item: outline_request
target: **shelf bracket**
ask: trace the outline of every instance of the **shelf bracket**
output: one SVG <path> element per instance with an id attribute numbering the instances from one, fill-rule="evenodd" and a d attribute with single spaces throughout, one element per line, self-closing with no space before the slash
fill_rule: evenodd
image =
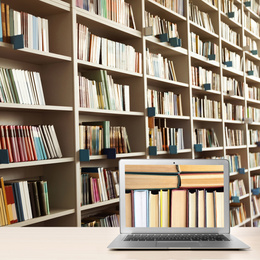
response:
<path id="1" fill-rule="evenodd" d="M 15 50 L 19 49 L 23 49 L 24 47 L 24 35 L 22 34 L 18 35 L 12 36 L 10 37 L 11 41 L 12 45 L 13 43 L 13 47 Z"/>
<path id="2" fill-rule="evenodd" d="M 9 164 L 9 159 L 8 150 L 6 149 L 1 149 L 0 152 L 0 164 Z"/>
<path id="3" fill-rule="evenodd" d="M 80 162 L 86 162 L 90 161 L 90 153 L 89 149 L 80 149 L 79 152 L 79 156 Z"/>

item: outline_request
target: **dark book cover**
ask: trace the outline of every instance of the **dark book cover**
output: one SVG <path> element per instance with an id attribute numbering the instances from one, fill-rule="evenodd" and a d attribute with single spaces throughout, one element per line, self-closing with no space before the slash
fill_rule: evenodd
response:
<path id="1" fill-rule="evenodd" d="M 41 214 L 43 216 L 47 215 L 47 210 L 45 198 L 44 183 L 44 181 L 37 181 L 37 185 L 39 200 L 39 202 Z"/>

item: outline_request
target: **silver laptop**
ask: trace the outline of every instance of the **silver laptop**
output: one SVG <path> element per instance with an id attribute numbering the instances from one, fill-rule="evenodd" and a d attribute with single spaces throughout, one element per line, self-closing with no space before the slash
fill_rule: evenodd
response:
<path id="1" fill-rule="evenodd" d="M 143 159 L 125 159 L 119 161 L 120 189 L 120 233 L 108 247 L 112 249 L 246 249 L 250 247 L 230 234 L 229 205 L 229 164 L 227 160 L 221 159 L 214 160 L 208 159 L 151 159 L 147 160 Z"/>

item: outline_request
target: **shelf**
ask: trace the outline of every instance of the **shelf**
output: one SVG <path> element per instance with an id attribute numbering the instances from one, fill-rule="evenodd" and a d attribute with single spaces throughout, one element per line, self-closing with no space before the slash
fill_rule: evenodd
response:
<path id="1" fill-rule="evenodd" d="M 156 113 L 155 118 L 163 118 L 170 119 L 185 120 L 189 120 L 190 118 L 190 116 L 183 116 L 171 115 L 157 114 Z"/>
<path id="2" fill-rule="evenodd" d="M 130 153 L 126 153 L 116 154 L 116 159 L 125 158 L 132 157 L 136 157 L 145 156 L 145 152 L 132 152 Z M 105 155 L 91 155 L 90 157 L 90 161 L 94 160 L 98 160 L 107 159 L 107 156 Z"/>
<path id="3" fill-rule="evenodd" d="M 55 209 L 57 210 L 50 210 L 50 214 L 48 215 L 35 218 L 20 222 L 16 223 L 6 226 L 7 227 L 20 227 L 27 226 L 43 222 L 54 219 L 61 217 L 64 217 L 75 213 L 75 209 L 71 209 L 67 210 Z"/>
<path id="4" fill-rule="evenodd" d="M 196 93 L 200 93 L 205 95 L 208 94 L 221 95 L 221 92 L 220 91 L 210 90 L 204 90 L 203 88 L 196 86 L 192 85 L 192 90 Z"/>
<path id="5" fill-rule="evenodd" d="M 141 38 L 141 32 L 137 30 L 135 30 L 124 25 L 103 17 L 101 16 L 78 7 L 76 7 L 77 21 L 78 22 L 83 24 L 87 24 L 87 27 L 89 27 L 91 33 L 96 33 L 96 29 L 98 26 L 98 33 L 102 35 L 103 37 L 107 37 L 112 38 L 116 36 L 117 40 L 123 39 L 136 38 Z"/>
<path id="6" fill-rule="evenodd" d="M 256 219 L 260 217 L 260 214 L 256 214 L 258 215 L 255 215 L 251 218 Z"/>
<path id="7" fill-rule="evenodd" d="M 70 11 L 71 6 L 70 4 L 60 0 L 42 0 L 38 1 L 32 0 L 24 0 L 22 1 L 15 1 L 15 10 L 24 11 L 37 16 L 44 17 L 52 15 L 54 15 Z M 14 8 L 13 0 L 5 0 L 4 3 L 9 4 L 11 8 Z"/>
<path id="8" fill-rule="evenodd" d="M 200 38 L 214 39 L 218 39 L 220 37 L 217 34 L 209 31 L 195 23 L 191 21 L 190 22 L 190 31 L 194 32 L 195 33 L 200 35 Z"/>
<path id="9" fill-rule="evenodd" d="M 99 109 L 83 108 L 79 108 L 79 113 L 82 114 L 106 115 L 119 116 L 144 116 L 144 113 L 142 112 L 123 111 L 111 110 Z"/>
<path id="10" fill-rule="evenodd" d="M 22 162 L 18 162 L 6 164 L 0 164 L 0 169 L 8 169 L 17 168 L 26 167 L 37 166 L 41 166 L 53 164 L 67 163 L 75 161 L 73 157 L 68 157 L 66 158 L 50 159 L 46 160 L 32 161 Z"/>
<path id="11" fill-rule="evenodd" d="M 194 117 L 193 116 L 193 120 L 195 121 L 199 121 L 214 122 L 222 122 L 222 119 L 208 118 Z"/>
<path id="12" fill-rule="evenodd" d="M 248 221 L 249 223 L 251 219 L 249 218 L 246 219 L 246 220 L 235 226 L 233 227 L 240 227 L 248 223 Z"/>
<path id="13" fill-rule="evenodd" d="M 260 170 L 260 166 L 256 166 L 258 167 L 250 168 L 249 171 L 252 172 L 250 171 L 255 171 Z"/>
<path id="14" fill-rule="evenodd" d="M 147 77 L 147 81 L 148 85 L 169 87 L 175 86 L 180 87 L 184 87 L 188 88 L 189 85 L 187 83 L 177 82 L 179 81 L 174 81 L 163 79 L 156 77 L 148 75 L 145 77 Z"/>
<path id="15" fill-rule="evenodd" d="M 260 122 L 253 122 L 251 123 L 247 123 L 250 125 L 260 126 Z"/>
<path id="16" fill-rule="evenodd" d="M 232 76 L 230 77 L 234 76 L 238 76 L 243 77 L 243 75 L 244 75 L 242 71 L 237 70 L 231 67 L 225 67 L 225 65 L 223 65 L 223 68 L 222 66 L 224 76 Z"/>
<path id="17" fill-rule="evenodd" d="M 214 6 L 207 1 L 201 0 L 193 0 L 193 2 L 192 0 L 193 4 L 197 5 L 200 11 L 207 12 L 207 13 L 210 12 L 217 12 L 218 10 L 218 8 Z"/>
<path id="18" fill-rule="evenodd" d="M 238 175 L 238 172 L 230 172 L 229 176 L 231 177 L 234 176 Z"/>
<path id="19" fill-rule="evenodd" d="M 260 37 L 256 36 L 255 34 L 245 27 L 244 26 L 244 30 L 245 36 L 249 36 L 251 38 L 255 40 L 260 40 Z"/>
<path id="20" fill-rule="evenodd" d="M 242 25 L 235 21 L 231 18 L 228 17 L 224 12 L 220 11 L 221 16 L 221 20 L 226 24 L 228 24 L 230 28 L 242 28 Z"/>
<path id="21" fill-rule="evenodd" d="M 187 55 L 188 51 L 185 49 L 181 47 L 173 47 L 167 42 L 159 42 L 161 41 L 157 38 L 153 36 L 145 36 L 146 43 L 146 47 L 149 48 L 150 52 L 154 53 L 158 53 L 162 54 L 163 57 L 167 57 L 183 55 Z"/>
<path id="22" fill-rule="evenodd" d="M 202 148 L 202 152 L 212 151 L 216 151 L 223 150 L 223 147 L 208 147 L 206 148 Z"/>
<path id="23" fill-rule="evenodd" d="M 260 62 L 260 57 L 258 55 L 254 55 L 250 52 L 249 51 L 245 51 L 245 54 L 246 58 L 250 59 L 248 60 L 253 60 L 255 62 Z"/>
<path id="24" fill-rule="evenodd" d="M 0 42 L 0 57 L 3 58 L 10 59 L 18 61 L 26 62 L 36 64 L 42 65 L 43 64 L 48 64 L 62 62 L 69 62 L 72 60 L 71 57 L 54 53 L 41 51 L 27 48 L 20 49 L 18 50 L 14 50 L 12 44 Z"/>
<path id="25" fill-rule="evenodd" d="M 68 106 L 54 106 L 48 105 L 42 106 L 44 105 L 26 105 L 22 104 L 4 103 L 0 103 L 0 110 L 12 111 L 13 110 L 22 110 L 39 111 L 66 111 L 68 112 L 73 111 L 73 108 Z"/>
<path id="26" fill-rule="evenodd" d="M 125 70 L 120 69 L 116 68 L 113 68 L 108 66 L 104 66 L 100 64 L 97 64 L 85 61 L 79 60 L 77 60 L 79 69 L 81 70 L 88 69 L 96 69 L 107 70 L 112 76 L 121 77 L 129 76 L 130 77 L 136 77 L 141 78 L 142 76 L 142 74 Z"/>
<path id="27" fill-rule="evenodd" d="M 199 65 L 205 67 L 214 67 L 219 68 L 220 66 L 219 62 L 218 61 L 210 60 L 207 58 L 203 56 L 193 52 L 191 52 L 190 55 L 192 59 L 192 64 L 196 66 Z"/>
<path id="28" fill-rule="evenodd" d="M 80 210 L 82 211 L 87 210 L 100 208 L 101 207 L 110 205 L 119 203 L 119 198 L 114 198 L 116 199 L 106 200 L 108 201 L 99 202 L 95 203 L 82 206 L 81 205 L 81 209 Z"/>
<path id="29" fill-rule="evenodd" d="M 223 94 L 225 102 L 226 101 L 230 101 L 234 100 L 241 101 L 245 101 L 245 98 L 240 96 L 233 95 Z"/>
<path id="30" fill-rule="evenodd" d="M 188 153 L 189 153 L 193 150 L 189 149 L 180 149 L 182 150 L 177 150 L 177 154 Z M 157 155 L 169 155 L 170 154 L 169 151 L 157 151 Z"/>
<path id="31" fill-rule="evenodd" d="M 260 79 L 256 77 L 252 76 L 248 76 L 247 74 L 246 79 L 246 81 L 252 83 L 260 83 Z"/>
<path id="32" fill-rule="evenodd" d="M 254 18 L 252 19 L 260 20 L 260 16 L 255 13 L 250 7 L 245 7 L 247 6 L 243 5 L 244 6 L 244 10 L 250 13 L 250 17 Z"/>
<path id="33" fill-rule="evenodd" d="M 234 150 L 239 149 L 245 149 L 248 147 L 245 145 L 241 145 L 239 146 L 226 146 L 226 149 L 231 150 L 232 149 L 236 149 Z"/>
<path id="34" fill-rule="evenodd" d="M 169 21 L 174 21 L 176 22 L 181 21 L 185 21 L 187 20 L 186 17 L 183 16 L 171 10 L 156 2 L 152 0 L 146 0 L 145 2 L 145 6 L 146 10 L 147 10 L 151 11 L 159 16 L 164 18 L 165 19 Z"/>
<path id="35" fill-rule="evenodd" d="M 235 44 L 234 44 L 231 42 L 227 40 L 222 37 L 221 36 L 222 46 L 222 47 L 226 47 L 231 51 L 233 51 L 238 52 L 238 53 L 243 51 L 243 49 L 239 46 Z"/>
<path id="36" fill-rule="evenodd" d="M 239 200 L 241 200 L 247 198 L 249 198 L 249 194 L 246 194 L 241 196 L 240 195 Z"/>
<path id="37" fill-rule="evenodd" d="M 249 145 L 249 148 L 257 148 L 259 146 L 255 145 Z"/>
<path id="38" fill-rule="evenodd" d="M 224 120 L 224 123 L 231 124 L 244 124 L 244 121 L 236 120 Z"/>
<path id="39" fill-rule="evenodd" d="M 247 102 L 248 104 L 259 105 L 260 105 L 260 100 L 249 99 L 248 97 Z"/>

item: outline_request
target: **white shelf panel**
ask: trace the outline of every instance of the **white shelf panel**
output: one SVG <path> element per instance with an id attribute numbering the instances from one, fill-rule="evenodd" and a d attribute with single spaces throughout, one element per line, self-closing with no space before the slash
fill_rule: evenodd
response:
<path id="1" fill-rule="evenodd" d="M 222 37 L 221 36 L 222 45 L 223 47 L 227 47 L 229 50 L 234 51 L 241 52 L 244 50 L 239 46 L 234 44 L 227 40 Z"/>
<path id="2" fill-rule="evenodd" d="M 197 24 L 191 21 L 190 22 L 190 28 L 191 30 L 189 31 L 192 31 L 200 35 L 201 36 L 209 38 L 217 39 L 220 37 L 217 34 L 209 31 Z"/>
<path id="3" fill-rule="evenodd" d="M 18 61 L 27 62 L 40 65 L 43 64 L 56 63 L 64 61 L 65 62 L 69 62 L 72 60 L 71 57 L 54 53 L 41 51 L 27 48 L 16 50 L 13 49 L 13 45 L 11 44 L 0 42 L 0 57 L 3 58 L 10 59 Z"/>
<path id="4" fill-rule="evenodd" d="M 245 7 L 247 6 L 243 5 L 244 7 L 244 11 L 246 11 L 250 13 L 250 17 L 257 20 L 260 20 L 260 16 L 255 13 L 250 7 Z"/>
<path id="5" fill-rule="evenodd" d="M 235 150 L 238 149 L 245 149 L 248 147 L 246 145 L 243 145 L 239 146 L 226 146 L 226 149 L 230 150 L 235 149 Z"/>
<path id="6" fill-rule="evenodd" d="M 244 121 L 234 120 L 224 120 L 224 123 L 233 124 L 244 124 Z"/>
<path id="7" fill-rule="evenodd" d="M 99 202 L 95 203 L 82 206 L 81 206 L 80 210 L 82 211 L 87 210 L 99 208 L 105 206 L 119 203 L 119 198 L 114 198 L 116 199 L 106 200 L 108 201 Z"/>
<path id="8" fill-rule="evenodd" d="M 242 28 L 242 24 L 240 24 L 231 18 L 228 17 L 224 12 L 220 11 L 221 16 L 221 20 L 225 23 L 227 24 L 231 27 L 233 27 Z"/>
<path id="9" fill-rule="evenodd" d="M 239 200 L 241 200 L 247 198 L 249 198 L 249 194 L 246 194 L 241 196 L 240 195 Z"/>
<path id="10" fill-rule="evenodd" d="M 119 116 L 117 115 L 128 116 L 144 116 L 144 113 L 142 112 L 138 112 L 128 111 L 130 112 L 124 111 L 111 110 L 99 109 L 81 108 L 79 108 L 79 113 L 82 114 L 89 114 L 106 115 L 112 115 Z"/>
<path id="11" fill-rule="evenodd" d="M 210 94 L 221 95 L 221 92 L 220 91 L 210 90 L 204 90 L 203 88 L 196 86 L 192 85 L 192 89 L 196 91 L 198 91 L 204 94 Z"/>
<path id="12" fill-rule="evenodd" d="M 191 151 L 191 149 L 180 149 L 182 150 L 177 150 L 177 154 L 188 153 L 192 152 Z M 170 154 L 169 151 L 157 151 L 157 155 L 165 155 Z"/>
<path id="13" fill-rule="evenodd" d="M 259 146 L 255 145 L 249 145 L 249 148 L 257 148 Z"/>
<path id="14" fill-rule="evenodd" d="M 74 160 L 74 158 L 72 157 L 68 157 L 66 158 L 49 159 L 47 160 L 32 161 L 22 162 L 18 162 L 6 164 L 0 164 L 0 169 L 7 169 L 18 168 L 25 167 L 38 166 L 54 164 L 64 163 L 73 162 Z"/>
<path id="15" fill-rule="evenodd" d="M 90 27 L 90 32 L 94 33 L 95 35 L 95 32 L 91 30 L 92 28 L 99 27 L 99 33 L 102 33 L 102 36 L 115 36 L 127 39 L 128 38 L 141 38 L 141 32 L 133 29 L 124 25 L 111 20 L 103 17 L 96 14 L 80 8 L 76 6 L 76 13 L 78 17 L 78 19 L 80 23 L 84 23 L 84 20 L 88 21 L 87 22 L 86 26 Z"/>
<path id="16" fill-rule="evenodd" d="M 156 77 L 148 75 L 145 77 L 147 77 L 148 85 L 152 85 L 153 84 L 154 86 L 155 82 L 157 84 L 164 84 L 164 86 L 169 85 L 167 86 L 171 86 L 186 87 L 188 88 L 188 84 L 187 83 L 183 83 L 181 82 L 168 80 L 159 78 L 160 77 Z"/>
<path id="17" fill-rule="evenodd" d="M 260 79 L 256 77 L 252 76 L 250 76 L 246 75 L 246 80 L 247 82 L 256 83 L 260 83 Z"/>
<path id="18" fill-rule="evenodd" d="M 247 98 L 247 102 L 248 104 L 252 103 L 255 104 L 260 105 L 260 100 L 256 100 Z"/>
<path id="19" fill-rule="evenodd" d="M 202 152 L 210 151 L 223 150 L 223 147 L 209 147 L 205 148 L 202 148 Z"/>
<path id="20" fill-rule="evenodd" d="M 195 117 L 193 117 L 193 120 L 195 121 L 199 121 L 214 122 L 222 122 L 222 119 L 207 118 Z"/>
<path id="21" fill-rule="evenodd" d="M 260 122 L 253 122 L 251 123 L 247 123 L 250 125 L 260 126 Z"/>
<path id="22" fill-rule="evenodd" d="M 251 171 L 255 171 L 260 170 L 260 166 L 252 168 L 249 169 L 250 173 Z"/>
<path id="23" fill-rule="evenodd" d="M 185 120 L 189 120 L 190 118 L 190 116 L 181 116 L 167 115 L 161 114 L 157 114 L 156 113 L 155 118 L 165 118 L 170 119 Z"/>
<path id="24" fill-rule="evenodd" d="M 44 106 L 40 105 L 26 105 L 22 104 L 4 103 L 0 103 L 0 110 L 24 110 L 41 111 L 73 111 L 73 108 L 68 106 L 54 106 L 48 105 Z"/>
<path id="25" fill-rule="evenodd" d="M 256 214 L 258 215 L 255 215 L 251 218 L 256 219 L 260 217 L 260 214 Z"/>
<path id="26" fill-rule="evenodd" d="M 145 156 L 145 152 L 132 152 L 130 153 L 126 153 L 116 154 L 116 159 L 124 158 L 133 157 Z M 105 155 L 91 155 L 90 157 L 90 161 L 95 160 L 107 159 L 107 156 Z"/>
<path id="27" fill-rule="evenodd" d="M 190 55 L 192 59 L 192 63 L 196 64 L 194 65 L 199 65 L 203 64 L 205 66 L 210 67 L 214 67 L 219 68 L 220 66 L 219 62 L 218 61 L 210 60 L 207 58 L 203 56 L 193 52 L 191 52 Z"/>
<path id="28" fill-rule="evenodd" d="M 236 100 L 245 101 L 245 98 L 240 96 L 233 95 L 223 94 L 223 95 L 226 101 L 227 100 Z"/>
<path id="29" fill-rule="evenodd" d="M 142 74 L 129 71 L 116 68 L 108 67 L 110 66 L 105 66 L 98 64 L 93 63 L 81 60 L 77 60 L 78 64 L 78 66 L 82 69 L 99 69 L 106 70 L 110 73 L 109 74 L 123 77 L 127 76 L 140 77 L 141 79 L 142 75 Z"/>
<path id="30" fill-rule="evenodd" d="M 254 61 L 259 62 L 260 61 L 260 57 L 258 55 L 254 55 L 250 52 L 249 51 L 245 51 L 246 58 L 247 58 Z"/>
<path id="31" fill-rule="evenodd" d="M 35 218 L 20 222 L 9 225 L 6 227 L 22 227 L 31 225 L 39 223 L 50 220 L 55 219 L 61 217 L 67 216 L 75 213 L 75 209 L 64 210 L 56 209 L 52 209 L 54 210 L 50 210 L 50 214 L 48 215 Z"/>
<path id="32" fill-rule="evenodd" d="M 161 41 L 157 38 L 153 36 L 146 36 L 145 38 L 147 47 L 148 47 L 151 52 L 158 52 L 164 56 L 172 56 L 183 55 L 187 55 L 188 53 L 187 49 L 185 49 L 181 47 L 173 47 L 167 42 L 159 42 Z"/>
<path id="33" fill-rule="evenodd" d="M 230 172 L 229 176 L 231 177 L 234 176 L 238 175 L 238 172 Z"/>
<path id="34" fill-rule="evenodd" d="M 225 65 L 223 65 L 223 74 L 226 76 L 241 76 L 241 77 L 243 76 L 243 72 L 235 69 L 231 67 L 225 67 Z"/>
<path id="35" fill-rule="evenodd" d="M 255 40 L 260 40 L 260 37 L 257 36 L 252 32 L 245 27 L 244 26 L 244 31 L 245 35 L 250 37 Z"/>
<path id="36" fill-rule="evenodd" d="M 199 7 L 199 10 L 206 12 L 214 12 L 216 11 L 217 13 L 218 9 L 218 8 L 214 6 L 207 1 L 203 0 L 193 0 L 192 2 Z"/>
<path id="37" fill-rule="evenodd" d="M 240 227 L 246 224 L 252 220 L 249 218 L 247 218 L 247 219 L 236 226 L 234 227 Z"/>
<path id="38" fill-rule="evenodd" d="M 157 15 L 162 17 L 166 19 L 166 20 L 173 21 L 185 21 L 187 20 L 186 17 L 183 16 L 171 10 L 156 2 L 152 0 L 146 0 L 145 3 L 146 9 L 151 10 L 153 10 Z"/>

